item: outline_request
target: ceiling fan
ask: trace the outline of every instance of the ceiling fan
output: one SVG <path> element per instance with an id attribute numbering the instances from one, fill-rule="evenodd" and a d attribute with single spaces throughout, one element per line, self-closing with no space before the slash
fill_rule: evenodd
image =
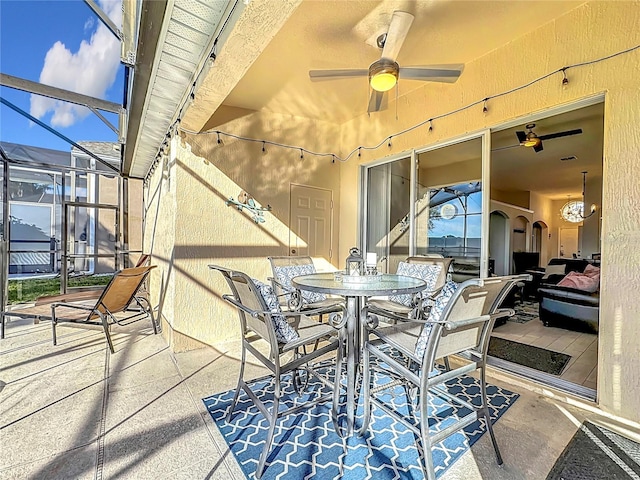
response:
<path id="1" fill-rule="evenodd" d="M 396 59 L 408 33 L 414 18 L 412 14 L 401 11 L 395 11 L 392 16 L 388 31 L 377 38 L 377 46 L 382 49 L 381 58 L 373 63 L 366 69 L 309 70 L 310 81 L 318 81 L 367 76 L 372 89 L 367 112 L 375 112 L 383 109 L 384 93 L 393 88 L 400 77 L 415 80 L 454 83 L 462 72 L 464 65 L 460 64 L 401 67 L 397 64 Z"/>
<path id="2" fill-rule="evenodd" d="M 538 136 L 533 130 L 535 127 L 535 123 L 531 123 L 526 125 L 527 132 L 521 131 L 517 131 L 515 132 L 519 142 L 519 146 L 532 147 L 536 153 L 537 153 L 543 150 L 543 146 L 542 141 L 557 138 L 579 134 L 582 134 L 582 129 L 577 129 Z"/>

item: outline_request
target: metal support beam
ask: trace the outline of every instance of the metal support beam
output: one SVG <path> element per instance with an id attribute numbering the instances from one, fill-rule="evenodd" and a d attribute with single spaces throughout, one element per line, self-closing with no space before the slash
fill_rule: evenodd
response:
<path id="1" fill-rule="evenodd" d="M 100 7 L 97 3 L 92 0 L 84 0 L 85 2 L 91 9 L 99 18 L 103 23 L 119 40 L 123 40 L 123 35 L 121 31 L 115 24 L 106 14 Z"/>
<path id="2" fill-rule="evenodd" d="M 8 187 L 9 167 L 7 159 L 0 148 L 2 167 L 1 185 L 2 191 L 2 230 L 0 233 L 0 305 L 1 311 L 4 311 L 8 301 L 8 284 L 9 262 L 9 206 Z"/>
<path id="3" fill-rule="evenodd" d="M 101 163 L 106 166 L 111 170 L 120 173 L 120 171 L 116 168 L 90 151 L 70 139 L 36 118 L 26 112 L 2 97 L 0 97 L 0 102 L 29 119 L 75 147 Z"/>
<path id="4" fill-rule="evenodd" d="M 2 73 L 0 73 L 0 85 L 40 95 L 47 97 L 65 101 L 76 104 L 109 112 L 119 114 L 122 108 L 120 104 L 73 92 L 63 89 L 31 81 Z"/>

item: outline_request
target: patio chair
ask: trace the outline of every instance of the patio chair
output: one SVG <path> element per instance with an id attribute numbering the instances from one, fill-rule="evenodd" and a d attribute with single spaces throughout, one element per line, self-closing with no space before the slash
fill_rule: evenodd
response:
<path id="1" fill-rule="evenodd" d="M 2 336 L 4 339 L 5 319 L 8 316 L 26 318 L 33 318 L 37 321 L 49 319 L 52 323 L 53 344 L 57 345 L 56 327 L 58 323 L 68 322 L 84 325 L 98 325 L 103 327 L 107 342 L 112 353 L 116 352 L 108 329 L 111 323 L 122 324 L 124 321 L 149 317 L 155 334 L 159 331 L 150 304 L 144 299 L 137 297 L 136 294 L 149 273 L 156 266 L 126 268 L 117 272 L 96 299 L 95 292 L 79 292 L 39 298 L 33 307 L 0 312 Z M 122 319 L 115 316 L 126 311 L 129 315 Z M 135 303 L 136 309 L 129 308 Z"/>
<path id="2" fill-rule="evenodd" d="M 266 441 L 259 460 L 255 475 L 259 480 L 266 467 L 266 462 L 273 440 L 276 423 L 281 417 L 298 412 L 304 408 L 309 408 L 323 402 L 331 402 L 333 394 L 319 395 L 313 400 L 282 411 L 279 410 L 282 394 L 282 377 L 290 373 L 297 391 L 301 391 L 301 372 L 314 376 L 333 390 L 333 383 L 314 370 L 311 362 L 332 351 L 337 350 L 338 344 L 336 329 L 327 324 L 320 323 L 299 312 L 282 311 L 270 285 L 263 283 L 251 278 L 244 273 L 215 265 L 208 266 L 220 272 L 227 282 L 232 294 L 223 295 L 224 299 L 237 308 L 242 336 L 242 350 L 239 377 L 233 400 L 227 415 L 227 422 L 231 419 L 242 389 L 270 423 Z M 274 390 L 273 404 L 270 410 L 254 393 L 244 379 L 244 371 L 246 360 L 248 351 L 274 374 Z M 329 341 L 307 353 L 306 347 L 324 339 Z M 269 352 L 266 356 L 258 350 L 257 343 L 267 344 Z"/>
<path id="3" fill-rule="evenodd" d="M 514 314 L 512 310 L 497 310 L 500 304 L 514 284 L 527 276 L 511 276 L 468 280 L 456 287 L 456 283 L 448 282 L 437 299 L 429 314 L 427 321 L 408 320 L 396 325 L 379 328 L 370 328 L 371 339 L 365 343 L 363 355 L 363 382 L 364 416 L 360 434 L 367 430 L 373 403 L 414 433 L 425 476 L 428 480 L 436 479 L 430 447 L 483 417 L 495 451 L 498 464 L 503 463 L 491 424 L 487 404 L 485 369 L 488 345 L 495 319 Z M 478 406 L 447 391 L 443 383 L 476 371 L 479 373 L 481 402 Z M 433 395 L 447 402 L 449 412 L 453 413 L 453 406 L 468 408 L 470 413 L 460 419 L 448 417 L 438 422 L 445 426 L 436 431 L 430 431 L 429 424 L 435 419 L 429 416 L 428 405 Z M 396 388 L 404 385 L 407 402 L 410 406 L 408 415 L 395 410 L 392 404 L 386 404 L 394 398 L 383 394 L 390 388 Z M 444 371 L 436 367 L 436 359 L 462 353 L 462 366 Z M 371 385 L 373 368 L 392 378 L 387 384 Z M 414 405 L 411 399 L 413 393 L 417 393 L 416 398 L 418 415 L 415 415 Z"/>
<path id="4" fill-rule="evenodd" d="M 319 310 L 320 320 L 323 313 L 331 313 L 341 311 L 343 303 L 341 299 L 334 298 L 330 298 L 323 294 L 306 291 L 301 291 L 301 298 L 298 298 L 297 290 L 292 286 L 291 279 L 297 276 L 317 273 L 311 256 L 269 256 L 268 259 L 270 263 L 273 275 L 269 280 L 282 308 L 286 308 L 290 310 L 298 310 L 302 312 L 307 312 L 311 310 Z"/>
<path id="5" fill-rule="evenodd" d="M 413 256 L 400 263 L 398 267 L 397 274 L 417 277 L 427 282 L 427 286 L 422 293 L 422 301 L 423 305 L 416 309 L 411 295 L 401 295 L 393 296 L 388 299 L 369 299 L 368 304 L 368 310 L 370 314 L 380 315 L 392 320 L 405 320 L 417 312 L 428 313 L 428 309 L 433 303 L 433 297 L 439 293 L 447 281 L 447 276 L 452 260 L 451 258 L 419 256 Z"/>

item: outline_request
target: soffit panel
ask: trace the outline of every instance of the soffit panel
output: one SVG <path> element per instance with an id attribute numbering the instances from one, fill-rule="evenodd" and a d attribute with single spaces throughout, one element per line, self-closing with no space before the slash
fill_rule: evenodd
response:
<path id="1" fill-rule="evenodd" d="M 208 54 L 212 39 L 230 2 L 226 0 L 214 1 L 206 4 L 192 0 L 176 0 L 168 3 L 162 30 L 159 36 L 155 57 L 150 60 L 155 64 L 150 74 L 149 86 L 146 93 L 144 105 L 139 113 L 134 111 L 130 115 L 140 115 L 140 125 L 135 139 L 129 139 L 129 148 L 132 148 L 130 166 L 128 173 L 131 177 L 143 178 L 154 161 L 169 128 L 179 113 L 178 110 L 196 78 L 203 60 Z M 145 32 L 143 24 L 140 35 L 143 36 Z M 137 80 L 134 75 L 134 88 Z"/>

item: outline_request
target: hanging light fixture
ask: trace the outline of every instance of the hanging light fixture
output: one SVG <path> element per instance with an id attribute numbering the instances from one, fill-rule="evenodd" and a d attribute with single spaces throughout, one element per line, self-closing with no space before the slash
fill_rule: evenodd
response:
<path id="1" fill-rule="evenodd" d="M 383 58 L 370 65 L 369 69 L 369 79 L 371 88 L 376 91 L 383 92 L 388 91 L 396 85 L 399 73 L 399 65 L 395 62 Z"/>
<path id="2" fill-rule="evenodd" d="M 591 204 L 589 214 L 585 216 L 584 213 L 584 205 L 586 186 L 586 178 L 587 170 L 582 172 L 583 178 L 582 201 L 576 200 L 572 201 L 569 196 L 567 201 L 560 211 L 562 218 L 569 222 L 578 223 L 592 216 L 596 212 L 597 208 L 596 204 Z"/>

